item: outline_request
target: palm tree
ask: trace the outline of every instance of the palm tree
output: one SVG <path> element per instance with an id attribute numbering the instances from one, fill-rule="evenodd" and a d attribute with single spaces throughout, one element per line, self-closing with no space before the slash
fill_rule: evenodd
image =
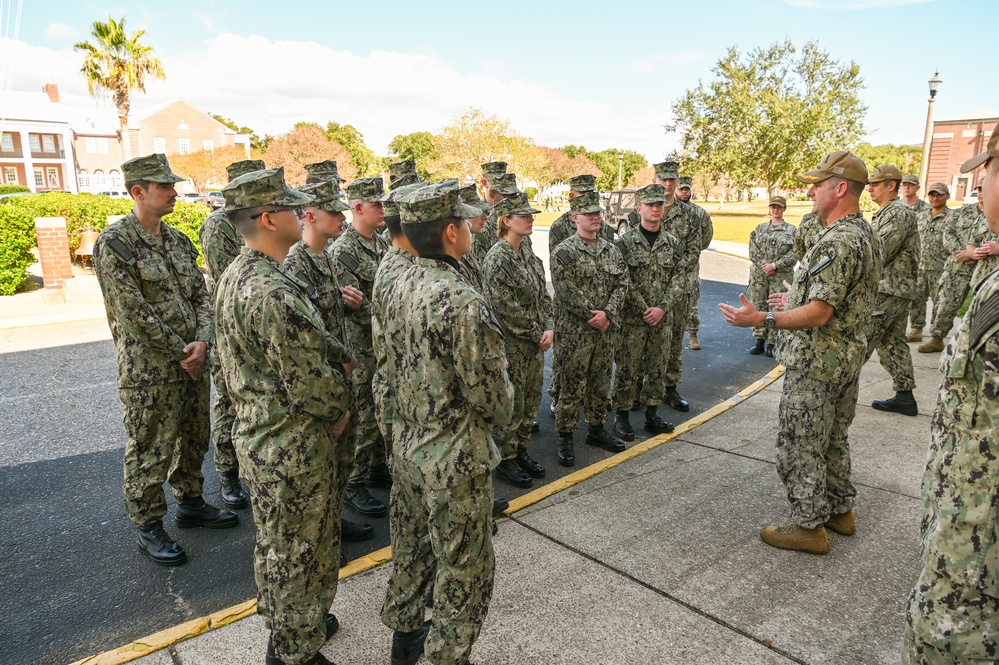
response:
<path id="1" fill-rule="evenodd" d="M 144 92 L 146 77 L 165 79 L 165 74 L 161 63 L 153 54 L 153 48 L 139 43 L 146 30 L 139 30 L 127 36 L 124 29 L 125 19 L 116 22 L 109 16 L 107 23 L 94 21 L 91 33 L 96 43 L 85 41 L 75 44 L 74 49 L 84 52 L 84 60 L 81 71 L 87 79 L 88 91 L 93 96 L 96 91 L 105 90 L 111 93 L 120 118 L 120 130 L 126 160 L 130 158 L 130 143 L 127 129 L 130 109 L 130 91 L 134 89 Z"/>

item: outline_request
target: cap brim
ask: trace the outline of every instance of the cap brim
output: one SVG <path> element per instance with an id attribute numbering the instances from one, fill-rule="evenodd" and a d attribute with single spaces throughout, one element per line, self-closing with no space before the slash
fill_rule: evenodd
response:
<path id="1" fill-rule="evenodd" d="M 962 164 L 960 170 L 961 173 L 967 173 L 977 168 L 986 162 L 990 158 L 990 153 L 986 151 L 971 158 Z"/>
<path id="2" fill-rule="evenodd" d="M 483 214 L 481 210 L 465 203 L 459 200 L 454 210 L 454 216 L 463 219 L 475 218 L 479 217 Z"/>
<path id="3" fill-rule="evenodd" d="M 646 204 L 665 203 L 665 198 L 663 197 L 652 199 L 648 199 L 643 201 L 639 201 L 640 204 Z"/>
<path id="4" fill-rule="evenodd" d="M 295 206 L 305 205 L 314 202 L 317 197 L 292 189 L 287 189 L 282 195 L 269 203 L 268 205 Z"/>
<path id="5" fill-rule="evenodd" d="M 825 180 L 833 176 L 817 169 L 811 171 L 800 173 L 795 176 L 798 181 L 804 184 L 814 184 Z"/>
<path id="6" fill-rule="evenodd" d="M 587 206 L 587 207 L 570 211 L 578 213 L 587 214 L 597 213 L 606 211 L 604 210 L 606 209 L 602 206 Z"/>
<path id="7" fill-rule="evenodd" d="M 186 179 L 173 174 L 163 175 L 143 179 L 149 182 L 153 182 L 165 184 L 172 184 L 185 181 Z"/>
<path id="8" fill-rule="evenodd" d="M 335 199 L 317 204 L 313 204 L 317 207 L 328 212 L 342 212 L 350 210 L 350 206 L 340 199 Z"/>
<path id="9" fill-rule="evenodd" d="M 932 194 L 949 195 L 949 192 L 940 190 L 938 189 L 932 189 L 928 190 L 927 194 Z"/>

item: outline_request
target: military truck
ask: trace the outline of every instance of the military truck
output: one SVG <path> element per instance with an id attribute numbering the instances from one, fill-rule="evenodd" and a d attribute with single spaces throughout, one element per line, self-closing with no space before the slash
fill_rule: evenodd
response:
<path id="1" fill-rule="evenodd" d="M 614 229 L 618 235 L 622 235 L 629 230 L 628 217 L 629 213 L 635 211 L 637 206 L 636 193 L 638 188 L 627 188 L 610 192 L 605 205 L 604 221 Z"/>

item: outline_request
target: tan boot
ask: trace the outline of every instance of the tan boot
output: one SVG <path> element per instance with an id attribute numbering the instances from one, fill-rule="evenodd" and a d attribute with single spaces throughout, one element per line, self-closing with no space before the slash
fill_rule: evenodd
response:
<path id="1" fill-rule="evenodd" d="M 918 342 L 922 341 L 922 332 L 923 332 L 921 327 L 913 327 L 908 334 L 906 338 L 906 342 Z"/>
<path id="2" fill-rule="evenodd" d="M 942 338 L 934 336 L 926 343 L 916 348 L 919 353 L 930 353 L 939 352 L 944 349 L 944 343 Z"/>
<path id="3" fill-rule="evenodd" d="M 697 333 L 689 333 L 689 348 L 692 350 L 701 350 L 702 346 L 699 341 Z"/>
<path id="4" fill-rule="evenodd" d="M 856 529 L 854 517 L 851 510 L 847 512 L 839 515 L 833 515 L 823 524 L 826 528 L 840 535 L 849 536 L 854 535 Z"/>
<path id="5" fill-rule="evenodd" d="M 778 548 L 816 554 L 826 554 L 829 550 L 829 543 L 825 528 L 821 525 L 813 529 L 808 529 L 796 524 L 780 527 L 773 525 L 765 527 L 760 531 L 761 538 L 768 544 Z"/>

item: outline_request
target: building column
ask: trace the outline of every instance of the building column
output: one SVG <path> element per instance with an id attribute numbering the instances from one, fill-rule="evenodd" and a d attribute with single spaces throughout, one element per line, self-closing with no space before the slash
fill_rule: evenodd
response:
<path id="1" fill-rule="evenodd" d="M 35 183 L 33 157 L 32 159 L 29 137 L 29 132 L 25 131 L 20 131 L 21 148 L 24 161 L 24 165 L 26 184 L 29 188 L 31 192 L 37 192 L 38 189 Z"/>
<path id="2" fill-rule="evenodd" d="M 69 185 L 66 189 L 74 194 L 79 194 L 79 188 L 77 174 L 75 165 L 74 148 L 72 131 L 67 129 L 61 135 L 63 146 L 64 156 L 63 165 L 64 182 Z"/>

